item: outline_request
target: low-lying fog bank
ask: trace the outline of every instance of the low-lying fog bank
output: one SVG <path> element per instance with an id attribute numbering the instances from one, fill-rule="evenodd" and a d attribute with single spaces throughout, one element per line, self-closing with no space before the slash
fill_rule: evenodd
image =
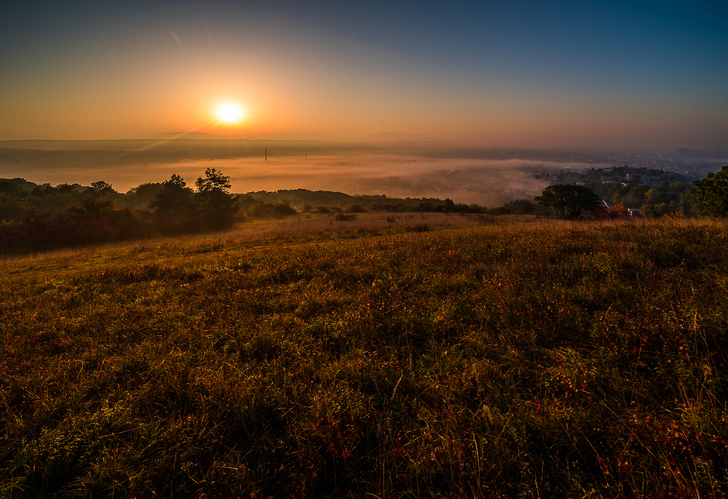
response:
<path id="1" fill-rule="evenodd" d="M 20 177 L 36 183 L 78 183 L 84 185 L 100 180 L 110 183 L 117 191 L 123 192 L 144 183 L 165 181 L 173 174 L 181 175 L 191 187 L 207 168 L 216 168 L 231 177 L 233 192 L 290 189 L 330 190 L 353 194 L 380 194 L 396 197 L 425 197 L 450 198 L 460 203 L 475 203 L 486 206 L 496 206 L 515 199 L 532 198 L 541 193 L 547 182 L 534 176 L 538 172 L 568 169 L 601 168 L 626 164 L 680 171 L 700 177 L 703 170 L 718 169 L 723 157 L 690 151 L 675 153 L 632 151 L 605 152 L 580 150 L 558 151 L 479 149 L 458 149 L 450 143 L 330 143 L 310 141 L 246 141 L 174 140 L 156 141 L 131 140 L 123 141 L 0 141 L 0 178 Z"/>

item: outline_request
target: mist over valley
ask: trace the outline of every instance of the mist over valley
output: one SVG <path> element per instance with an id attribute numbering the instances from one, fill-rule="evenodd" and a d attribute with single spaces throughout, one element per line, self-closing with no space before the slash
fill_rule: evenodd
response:
<path id="1" fill-rule="evenodd" d="M 584 149 L 556 150 L 476 148 L 468 149 L 446 142 L 324 142 L 320 141 L 158 139 L 150 140 L 61 141 L 0 141 L 0 178 L 22 178 L 35 183 L 57 185 L 63 183 L 87 185 L 102 179 L 121 193 L 145 183 L 166 181 L 173 173 L 182 176 L 190 186 L 208 168 L 216 168 L 231 177 L 232 191 L 238 193 L 287 189 L 329 190 L 353 194 L 387 195 L 393 197 L 415 197 L 450 198 L 458 202 L 494 206 L 518 199 L 530 199 L 538 195 L 549 183 L 541 173 L 626 165 L 659 168 L 698 178 L 728 162 L 728 154 L 698 151 L 596 151 Z"/>

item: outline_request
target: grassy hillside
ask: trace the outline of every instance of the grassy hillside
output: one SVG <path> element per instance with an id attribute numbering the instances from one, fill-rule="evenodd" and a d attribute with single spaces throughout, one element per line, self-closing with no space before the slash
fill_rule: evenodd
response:
<path id="1" fill-rule="evenodd" d="M 684 221 L 597 223 L 545 222 L 530 218 L 421 217 L 403 220 L 356 219 L 357 227 L 320 221 L 315 225 L 246 225 L 247 231 L 203 238 L 171 239 L 0 260 L 0 496 L 229 497 L 554 497 L 725 497 L 728 493 L 728 276 L 727 227 L 724 222 Z"/>

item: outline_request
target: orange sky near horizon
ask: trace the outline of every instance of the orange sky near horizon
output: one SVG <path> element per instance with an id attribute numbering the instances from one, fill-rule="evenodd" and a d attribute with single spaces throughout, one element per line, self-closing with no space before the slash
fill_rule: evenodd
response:
<path id="1" fill-rule="evenodd" d="M 607 22 L 598 20 L 588 9 L 541 11 L 538 3 L 521 10 L 508 8 L 471 12 L 472 19 L 460 11 L 395 6 L 402 16 L 382 16 L 376 7 L 304 8 L 284 1 L 284 10 L 263 7 L 250 11 L 223 2 L 211 8 L 171 3 L 165 8 L 135 6 L 126 12 L 107 6 L 73 10 L 49 5 L 46 19 L 37 20 L 17 6 L 19 20 L 0 35 L 12 50 L 0 55 L 3 73 L 0 77 L 0 138 L 108 139 L 149 137 L 161 133 L 198 132 L 245 138 L 344 140 L 367 141 L 389 133 L 391 138 L 444 141 L 490 147 L 728 147 L 728 96 L 723 85 L 726 68 L 713 62 L 726 52 L 726 35 L 706 24 L 710 12 L 692 11 L 687 14 L 665 5 L 664 12 L 610 9 Z M 220 124 L 213 113 L 221 102 L 235 102 L 245 109 L 246 117 L 237 124 Z M 661 38 L 681 27 L 686 31 L 675 40 Z"/>

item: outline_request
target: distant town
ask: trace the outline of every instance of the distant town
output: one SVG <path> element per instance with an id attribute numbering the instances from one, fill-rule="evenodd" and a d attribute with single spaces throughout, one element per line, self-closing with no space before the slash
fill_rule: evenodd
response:
<path id="1" fill-rule="evenodd" d="M 534 173 L 534 177 L 552 184 L 571 184 L 592 186 L 596 184 L 633 184 L 649 186 L 658 186 L 663 182 L 689 182 L 691 178 L 683 174 L 645 167 L 631 167 L 627 165 L 600 169 L 589 169 L 579 170 L 563 169 L 559 171 L 541 172 Z"/>

